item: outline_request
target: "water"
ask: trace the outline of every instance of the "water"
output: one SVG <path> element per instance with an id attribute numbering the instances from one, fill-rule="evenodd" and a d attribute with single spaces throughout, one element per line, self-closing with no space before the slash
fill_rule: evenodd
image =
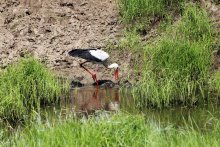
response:
<path id="1" fill-rule="evenodd" d="M 66 99 L 63 99 L 61 102 L 61 107 L 68 108 L 75 111 L 76 112 L 84 112 L 88 114 L 91 114 L 98 110 L 114 111 L 118 111 L 120 110 L 119 93 L 119 89 L 117 88 L 97 88 L 92 86 L 90 87 L 84 87 L 80 88 L 72 89 L 70 93 L 70 98 Z"/>
<path id="2" fill-rule="evenodd" d="M 171 125 L 176 128 L 182 128 L 189 127 L 197 130 L 206 131 L 212 130 L 213 125 L 216 123 L 217 119 L 220 119 L 220 109 L 217 105 L 213 104 L 209 104 L 211 105 L 205 105 L 197 107 L 181 107 L 173 108 L 159 109 L 161 110 L 155 109 L 154 110 L 148 109 L 144 110 L 144 114 L 146 118 L 147 119 L 159 124 L 163 126 Z"/>
<path id="3" fill-rule="evenodd" d="M 146 108 L 139 111 L 135 106 L 135 102 L 132 97 L 131 89 L 124 90 L 120 90 L 117 88 L 98 88 L 91 86 L 93 87 L 85 87 L 72 89 L 70 92 L 70 97 L 62 99 L 60 107 L 52 110 L 57 113 L 52 115 L 51 112 L 49 117 L 58 114 L 57 112 L 61 112 L 61 117 L 66 117 L 72 112 L 79 117 L 85 116 L 86 117 L 93 116 L 99 112 L 112 113 L 116 113 L 120 111 L 127 112 L 134 114 L 139 114 L 144 115 L 146 119 L 160 126 L 167 126 L 171 125 L 176 128 L 183 127 L 193 127 L 194 129 L 203 130 L 207 131 L 212 129 L 213 124 L 215 123 L 216 119 L 220 119 L 220 109 L 217 104 L 204 105 L 197 107 L 179 107 L 173 108 L 175 107 L 160 109 Z"/>

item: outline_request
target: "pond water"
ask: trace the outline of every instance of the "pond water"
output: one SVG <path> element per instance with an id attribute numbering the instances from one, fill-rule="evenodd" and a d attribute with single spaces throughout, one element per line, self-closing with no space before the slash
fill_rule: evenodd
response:
<path id="1" fill-rule="evenodd" d="M 159 126 L 167 126 L 171 125 L 177 128 L 182 127 L 192 127 L 199 130 L 211 130 L 214 123 L 215 123 L 216 119 L 220 119 L 220 107 L 216 104 L 210 104 L 204 105 L 197 107 L 196 106 L 192 107 L 179 107 L 173 108 L 175 107 L 160 109 L 150 108 L 146 108 L 142 110 L 138 110 L 135 106 L 135 102 L 133 98 L 131 93 L 131 89 L 118 90 L 120 88 L 99 88 L 91 86 L 86 86 L 84 87 L 71 89 L 69 98 L 62 98 L 60 106 L 52 110 L 54 115 L 59 114 L 57 113 L 59 110 L 61 117 L 65 117 L 72 112 L 79 117 L 84 117 L 88 118 L 90 116 L 94 116 L 97 112 L 111 113 L 116 113 L 120 111 L 127 112 L 134 114 L 140 114 L 144 115 L 147 120 L 151 121 Z M 52 113 L 50 113 L 49 117 L 53 117 Z"/>

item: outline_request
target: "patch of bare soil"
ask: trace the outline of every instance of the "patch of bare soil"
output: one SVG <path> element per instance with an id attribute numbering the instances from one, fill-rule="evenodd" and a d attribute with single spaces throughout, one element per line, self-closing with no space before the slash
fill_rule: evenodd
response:
<path id="1" fill-rule="evenodd" d="M 84 60 L 73 58 L 68 56 L 67 52 L 74 48 L 105 48 L 107 42 L 112 42 L 116 44 L 119 37 L 121 28 L 118 22 L 118 18 L 117 5 L 115 0 L 0 0 L 0 65 L 4 67 L 17 60 L 25 54 L 29 52 L 46 63 L 48 67 L 61 74 L 72 79 L 77 79 L 83 83 L 93 82 L 92 78 L 80 68 L 78 63 Z M 119 55 L 115 52 L 112 57 L 118 61 L 121 66 L 121 75 L 126 76 L 126 72 L 128 68 L 130 59 L 127 55 Z M 113 71 L 109 71 L 102 67 L 98 73 L 98 78 L 113 80 Z M 88 67 L 94 67 L 94 65 L 88 64 Z"/>

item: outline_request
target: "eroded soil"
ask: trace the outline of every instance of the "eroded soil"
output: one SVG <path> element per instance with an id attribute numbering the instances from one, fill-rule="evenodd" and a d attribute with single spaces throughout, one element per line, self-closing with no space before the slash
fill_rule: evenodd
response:
<path id="1" fill-rule="evenodd" d="M 93 82 L 92 78 L 85 72 L 79 68 L 79 64 L 82 60 L 75 58 L 69 57 L 67 53 L 70 50 L 74 48 L 98 48 L 105 49 L 106 45 L 110 42 L 114 44 L 117 44 L 122 28 L 119 23 L 117 5 L 115 0 L 38 0 L 0 0 L 0 66 L 5 67 L 9 64 L 16 61 L 26 53 L 30 53 L 42 61 L 46 63 L 48 67 L 52 69 L 58 73 L 70 78 L 78 80 L 83 83 Z M 121 67 L 120 74 L 124 79 L 127 75 L 131 58 L 128 53 L 122 55 L 114 51 L 110 53 L 114 62 L 118 62 Z M 104 67 L 100 66 L 101 67 L 97 75 L 99 79 L 106 79 L 113 80 L 113 71 L 107 70 Z M 96 67 L 89 63 L 87 67 Z"/>

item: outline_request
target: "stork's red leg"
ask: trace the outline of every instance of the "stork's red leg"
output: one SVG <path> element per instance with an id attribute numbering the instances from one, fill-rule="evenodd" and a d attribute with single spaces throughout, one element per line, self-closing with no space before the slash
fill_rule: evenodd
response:
<path id="1" fill-rule="evenodd" d="M 82 65 L 86 63 L 89 61 L 84 61 L 86 62 L 80 63 L 80 67 L 87 71 L 88 73 L 92 75 L 93 80 L 96 82 L 96 83 L 98 87 L 98 81 L 96 77 L 96 73 L 94 73 L 90 71 Z"/>

